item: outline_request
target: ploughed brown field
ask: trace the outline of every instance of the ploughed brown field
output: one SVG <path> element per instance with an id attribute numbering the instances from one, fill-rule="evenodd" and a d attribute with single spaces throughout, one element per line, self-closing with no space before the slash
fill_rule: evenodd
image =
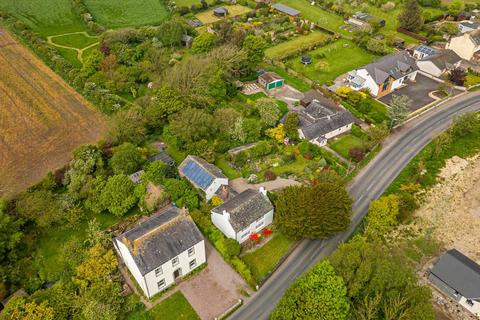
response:
<path id="1" fill-rule="evenodd" d="M 101 138 L 105 128 L 104 116 L 96 111 L 87 101 L 41 61 L 7 32 L 0 28 L 0 196 L 8 196 L 23 190 L 42 179 L 47 173 L 61 167 L 68 162 L 74 149 L 81 144 L 94 142 Z"/>

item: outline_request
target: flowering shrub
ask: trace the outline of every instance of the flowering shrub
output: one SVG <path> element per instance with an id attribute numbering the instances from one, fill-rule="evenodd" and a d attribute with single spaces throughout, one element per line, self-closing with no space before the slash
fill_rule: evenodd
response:
<path id="1" fill-rule="evenodd" d="M 273 232 L 271 229 L 267 228 L 266 228 L 262 230 L 262 234 L 265 236 L 268 236 L 272 234 Z"/>
<path id="2" fill-rule="evenodd" d="M 253 241 L 259 242 L 260 241 L 260 237 L 259 234 L 255 233 L 251 233 L 253 234 L 250 234 L 249 239 Z"/>

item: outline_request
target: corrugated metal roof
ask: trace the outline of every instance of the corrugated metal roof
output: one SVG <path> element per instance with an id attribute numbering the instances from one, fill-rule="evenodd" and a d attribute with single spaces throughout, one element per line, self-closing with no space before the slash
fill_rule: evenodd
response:
<path id="1" fill-rule="evenodd" d="M 297 10 L 282 4 L 277 3 L 272 6 L 275 9 L 281 12 L 291 16 L 296 16 L 300 14 L 300 11 Z"/>

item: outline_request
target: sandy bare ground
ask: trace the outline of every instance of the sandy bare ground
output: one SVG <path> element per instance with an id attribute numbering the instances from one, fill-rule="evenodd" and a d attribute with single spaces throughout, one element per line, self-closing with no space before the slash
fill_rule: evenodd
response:
<path id="1" fill-rule="evenodd" d="M 98 112 L 79 94 L 5 30 L 0 28 L 0 196 L 11 195 L 22 190 L 43 178 L 48 172 L 63 166 L 71 158 L 71 153 L 78 145 L 97 141 L 103 133 L 105 126 L 103 116 Z"/>

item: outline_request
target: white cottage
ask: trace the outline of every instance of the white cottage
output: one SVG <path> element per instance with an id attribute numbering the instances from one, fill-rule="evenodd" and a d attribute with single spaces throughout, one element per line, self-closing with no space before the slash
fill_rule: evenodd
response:
<path id="1" fill-rule="evenodd" d="M 480 30 L 474 30 L 476 31 L 467 32 L 455 37 L 452 37 L 446 45 L 446 49 L 451 49 L 459 56 L 463 59 L 467 60 L 471 60 L 475 54 L 480 51 Z"/>
<path id="2" fill-rule="evenodd" d="M 222 186 L 228 186 L 228 178 L 223 174 L 221 170 L 214 165 L 209 163 L 200 157 L 189 155 L 185 159 L 179 166 L 179 172 L 180 176 L 184 177 L 195 187 L 201 190 L 205 193 L 205 197 L 207 201 L 213 197 Z"/>
<path id="3" fill-rule="evenodd" d="M 267 196 L 267 192 L 263 187 L 258 190 L 248 189 L 211 210 L 211 219 L 214 225 L 229 238 L 234 239 L 241 243 L 248 240 L 250 234 L 259 232 L 272 223 L 273 219 L 274 208 Z"/>
<path id="4" fill-rule="evenodd" d="M 414 81 L 418 70 L 415 59 L 406 51 L 402 51 L 396 53 L 390 54 L 374 62 L 349 72 L 347 78 L 348 86 L 356 91 L 367 89 L 373 97 L 381 97 L 386 95 L 398 88 L 404 85 L 407 81 Z"/>
<path id="5" fill-rule="evenodd" d="M 186 275 L 206 262 L 204 238 L 195 224 L 186 212 L 175 207 L 171 207 L 160 214 L 152 217 L 132 229 L 117 237 L 113 240 L 114 246 L 125 264 L 145 294 L 149 298 L 171 286 L 178 279 Z"/>
<path id="6" fill-rule="evenodd" d="M 456 68 L 460 66 L 462 59 L 452 50 L 447 49 L 437 51 L 432 55 L 427 56 L 417 61 L 417 65 L 420 70 L 436 77 L 440 77 L 443 74 Z"/>

